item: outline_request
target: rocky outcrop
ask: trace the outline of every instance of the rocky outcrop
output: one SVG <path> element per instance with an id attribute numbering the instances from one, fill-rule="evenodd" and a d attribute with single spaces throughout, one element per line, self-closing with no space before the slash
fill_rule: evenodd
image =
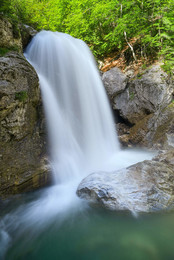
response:
<path id="1" fill-rule="evenodd" d="M 113 68 L 106 72 L 102 74 L 102 80 L 104 84 L 106 90 L 110 100 L 111 100 L 112 103 L 114 99 L 119 93 L 121 93 L 125 90 L 128 80 L 128 79 L 121 71 L 121 70 L 116 67 Z"/>
<path id="2" fill-rule="evenodd" d="M 18 50 L 18 51 L 22 51 L 22 43 L 20 31 L 17 25 L 10 23 L 10 21 L 6 18 L 5 18 L 0 15 L 0 46 L 1 48 L 12 49 L 12 48 Z"/>
<path id="3" fill-rule="evenodd" d="M 113 102 L 113 107 L 119 111 L 120 115 L 131 123 L 135 124 L 139 120 L 143 119 L 146 116 L 157 111 L 165 108 L 172 100 L 174 92 L 174 88 L 172 83 L 167 74 L 161 69 L 160 65 L 153 65 L 151 68 L 146 70 L 142 75 L 135 79 L 130 81 L 125 91 L 116 96 Z"/>
<path id="4" fill-rule="evenodd" d="M 22 24 L 12 23 L 11 23 L 9 19 L 5 18 L 5 17 L 0 15 L 0 48 L 5 48 L 7 52 L 9 50 L 17 51 L 22 53 L 22 52 L 29 43 L 33 37 L 37 34 L 37 31 L 30 26 Z"/>
<path id="5" fill-rule="evenodd" d="M 130 129 L 130 133 L 128 139 L 128 143 L 130 144 L 149 147 L 152 147 L 156 149 L 169 149 L 173 147 L 174 147 L 174 104 L 172 101 L 172 103 L 162 110 L 148 116 L 141 120 L 134 126 Z"/>
<path id="6" fill-rule="evenodd" d="M 30 26 L 26 25 L 23 25 L 23 23 L 20 27 L 22 42 L 23 49 L 25 49 L 25 48 L 29 43 L 33 37 L 37 34 L 37 31 Z"/>
<path id="7" fill-rule="evenodd" d="M 80 184 L 77 191 L 78 196 L 90 202 L 101 206 L 111 210 L 129 210 L 135 213 L 142 212 L 154 212 L 164 210 L 170 210 L 174 208 L 174 149 L 160 154 L 152 160 L 141 162 L 124 169 L 113 172 L 102 172 L 94 173 L 85 178 Z"/>
<path id="8" fill-rule="evenodd" d="M 49 166 L 45 158 L 45 139 L 44 121 L 42 108 L 37 74 L 31 65 L 27 61 L 22 54 L 14 52 L 10 52 L 5 56 L 0 58 L 0 196 L 4 196 L 11 194 L 27 191 L 46 185 L 51 181 Z"/>
<path id="9" fill-rule="evenodd" d="M 124 146 L 139 145 L 164 149 L 173 146 L 174 141 L 173 139 L 174 135 L 173 124 L 173 114 L 174 110 L 172 101 L 174 94 L 174 82 L 161 68 L 159 64 L 150 67 L 140 74 L 138 74 L 136 78 L 132 78 L 128 79 L 120 70 L 117 74 L 117 70 L 112 69 L 109 71 L 104 73 L 102 77 L 107 92 L 112 104 L 112 106 L 122 120 L 124 124 L 128 124 L 129 128 L 126 132 L 119 132 L 121 142 Z M 119 85 L 121 81 L 122 89 Z M 121 79 L 125 79 L 122 82 Z M 118 129 L 120 128 L 118 124 Z"/>

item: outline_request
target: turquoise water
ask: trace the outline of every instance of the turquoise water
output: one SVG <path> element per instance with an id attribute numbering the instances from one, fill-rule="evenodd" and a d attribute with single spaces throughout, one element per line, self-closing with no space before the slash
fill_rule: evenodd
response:
<path id="1" fill-rule="evenodd" d="M 24 213 L 29 204 L 33 203 L 39 197 L 39 193 L 35 193 L 14 199 L 6 204 L 4 209 L 1 210 L 1 216 L 10 237 L 6 254 L 4 260 L 18 260 L 23 259 L 28 260 L 48 260 L 46 259 L 73 260 L 124 260 L 128 259 L 133 260 L 147 260 L 145 259 L 165 260 L 174 259 L 174 213 L 167 214 L 149 214 L 141 215 L 136 218 L 129 212 L 118 212 L 116 213 L 88 207 L 81 207 L 81 203 L 77 208 L 73 208 L 62 215 L 55 216 L 42 222 L 42 213 L 40 216 L 41 226 L 38 221 L 31 225 L 29 217 L 26 221 L 19 220 L 26 217 Z"/>

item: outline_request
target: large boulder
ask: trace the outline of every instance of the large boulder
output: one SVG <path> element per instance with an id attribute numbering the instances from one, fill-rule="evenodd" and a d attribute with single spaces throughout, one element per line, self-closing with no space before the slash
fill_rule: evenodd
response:
<path id="1" fill-rule="evenodd" d="M 112 100 L 112 105 L 113 109 L 117 110 L 122 118 L 135 125 L 139 120 L 141 120 L 148 115 L 157 111 L 160 111 L 170 104 L 173 98 L 174 90 L 174 83 L 170 77 L 162 70 L 159 64 L 152 66 L 139 75 L 134 79 L 131 78 L 127 84 L 123 76 L 118 75 L 112 68 L 112 72 L 107 72 L 103 74 L 104 85 L 105 85 L 109 96 L 114 92 L 114 97 Z M 106 80 L 107 76 L 111 75 L 110 78 Z M 120 86 L 120 81 L 122 85 L 122 89 Z M 115 72 L 115 76 L 111 74 Z M 114 82 L 112 80 L 114 77 Z"/>
<path id="2" fill-rule="evenodd" d="M 31 190 L 48 184 L 51 180 L 50 170 L 45 155 L 46 151 L 45 146 L 45 139 L 44 120 L 37 74 L 31 65 L 27 61 L 23 55 L 15 52 L 10 52 L 0 59 L 0 196 L 2 197 L 7 195 Z"/>
<path id="3" fill-rule="evenodd" d="M 169 151 L 162 153 L 152 160 L 148 160 L 138 163 L 127 168 L 112 172 L 100 172 L 91 174 L 82 181 L 77 189 L 77 193 L 79 197 L 89 201 L 90 202 L 101 206 L 111 210 L 129 210 L 134 213 L 143 212 L 154 212 L 164 210 L 170 210 L 174 208 L 174 148 Z"/>
<path id="4" fill-rule="evenodd" d="M 110 100 L 113 102 L 113 100 L 117 95 L 125 90 L 127 83 L 128 79 L 124 73 L 122 73 L 122 72 L 119 68 L 115 67 L 102 74 L 102 80 L 104 84 L 106 90 Z"/>

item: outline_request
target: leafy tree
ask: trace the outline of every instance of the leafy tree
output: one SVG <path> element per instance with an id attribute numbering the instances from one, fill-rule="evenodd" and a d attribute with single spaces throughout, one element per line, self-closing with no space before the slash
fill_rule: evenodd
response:
<path id="1" fill-rule="evenodd" d="M 4 12 L 9 12 L 9 5 L 14 14 L 24 23 L 30 24 L 38 29 L 42 29 L 65 32 L 70 34 L 75 37 L 80 38 L 88 43 L 93 52 L 97 56 L 102 56 L 112 51 L 122 50 L 126 44 L 131 48 L 133 56 L 135 56 L 134 48 L 131 44 L 131 39 L 137 39 L 140 51 L 142 57 L 162 55 L 164 58 L 167 71 L 173 66 L 174 62 L 173 54 L 174 46 L 173 42 L 174 38 L 174 5 L 173 0 L 88 0 L 72 0 L 74 1 L 65 0 L 1 0 L 3 4 L 3 10 L 7 10 Z"/>

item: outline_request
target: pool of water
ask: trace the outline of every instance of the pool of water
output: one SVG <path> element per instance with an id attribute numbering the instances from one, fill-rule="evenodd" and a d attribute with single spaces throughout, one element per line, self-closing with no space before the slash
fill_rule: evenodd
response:
<path id="1" fill-rule="evenodd" d="M 1 210 L 1 222 L 0 245 L 1 259 L 10 260 L 18 260 L 23 259 L 28 260 L 42 260 L 46 259 L 75 260 L 124 260 L 128 259 L 133 260 L 145 260 L 150 259 L 163 260 L 174 259 L 174 213 L 152 214 L 142 214 L 135 218 L 130 212 L 112 212 L 90 207 L 84 202 L 79 200 L 66 210 L 61 212 L 51 210 L 51 207 L 47 208 L 48 212 L 42 210 L 46 201 L 42 199 L 43 191 L 41 192 L 33 193 L 26 195 L 16 197 L 2 205 Z M 54 207 L 59 207 L 59 205 L 54 205 Z"/>

